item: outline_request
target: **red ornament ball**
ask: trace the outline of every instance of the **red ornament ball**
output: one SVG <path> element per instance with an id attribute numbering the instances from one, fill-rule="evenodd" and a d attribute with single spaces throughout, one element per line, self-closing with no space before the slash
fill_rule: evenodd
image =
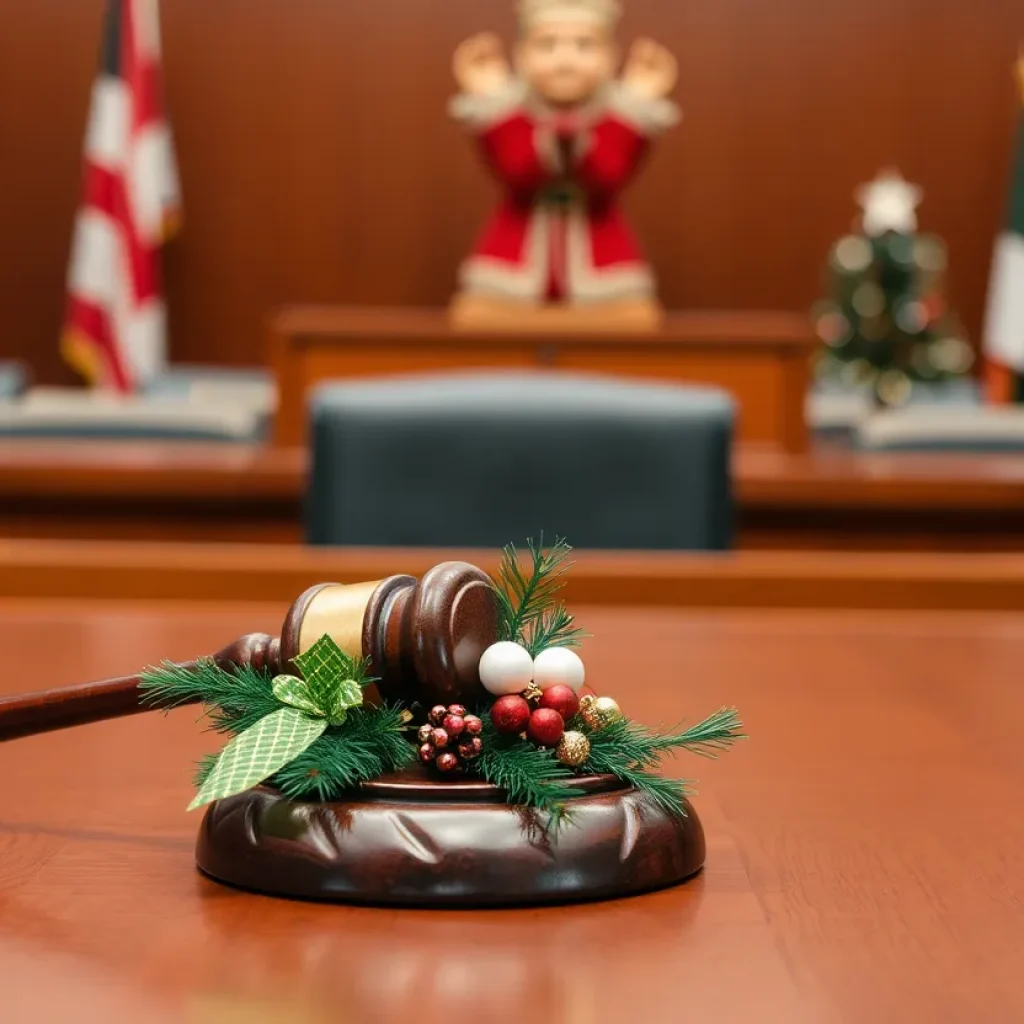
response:
<path id="1" fill-rule="evenodd" d="M 448 709 L 444 706 L 438 705 L 432 708 L 429 713 L 429 720 L 432 725 L 439 728 L 443 723 L 444 719 L 448 713 Z"/>
<path id="2" fill-rule="evenodd" d="M 448 714 L 464 718 L 466 716 L 467 710 L 464 705 L 456 704 L 451 704 L 447 710 Z"/>
<path id="3" fill-rule="evenodd" d="M 476 736 L 481 733 L 483 724 L 481 719 L 474 715 L 465 715 L 464 722 L 465 732 L 471 736 Z"/>
<path id="4" fill-rule="evenodd" d="M 539 708 L 530 715 L 527 730 L 528 737 L 539 746 L 552 747 L 557 745 L 565 730 L 564 720 L 558 712 L 550 708 Z"/>
<path id="5" fill-rule="evenodd" d="M 490 711 L 491 720 L 496 730 L 502 734 L 513 734 L 523 731 L 530 719 L 530 707 L 525 699 L 517 695 L 506 695 L 496 700 Z"/>
<path id="6" fill-rule="evenodd" d="M 419 759 L 424 764 L 428 764 L 432 763 L 436 755 L 436 750 L 432 743 L 424 743 L 419 749 Z"/>
<path id="7" fill-rule="evenodd" d="M 447 752 L 439 755 L 435 762 L 437 769 L 443 772 L 448 773 L 456 771 L 460 766 L 459 760 L 455 753 Z"/>
<path id="8" fill-rule="evenodd" d="M 574 690 L 570 686 L 562 684 L 556 684 L 543 692 L 539 700 L 539 707 L 556 711 L 566 723 L 570 721 L 579 711 L 580 703 L 579 698 Z"/>
<path id="9" fill-rule="evenodd" d="M 449 735 L 443 728 L 437 728 L 432 731 L 431 740 L 434 747 L 441 749 L 447 746 L 449 741 Z"/>
<path id="10" fill-rule="evenodd" d="M 465 721 L 463 717 L 450 712 L 445 718 L 443 722 L 443 727 L 451 739 L 457 737 L 464 731 L 465 725 Z"/>

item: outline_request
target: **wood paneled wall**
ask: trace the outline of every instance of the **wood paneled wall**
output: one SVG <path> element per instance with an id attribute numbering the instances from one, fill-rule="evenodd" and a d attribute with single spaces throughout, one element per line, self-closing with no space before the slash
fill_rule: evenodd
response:
<path id="1" fill-rule="evenodd" d="M 166 0 L 163 15 L 168 101 L 178 140 L 185 201 L 185 229 L 166 257 L 174 359 L 250 363 L 262 361 L 266 316 L 279 303 L 301 301 L 437 305 L 448 300 L 456 266 L 487 206 L 490 191 L 465 141 L 445 117 L 451 48 L 465 35 L 492 26 L 512 37 L 511 0 Z M 945 235 L 953 254 L 953 298 L 975 334 L 981 321 L 992 244 L 1006 196 L 1017 97 L 1012 69 L 1024 27 L 1024 4 L 1011 0 L 629 0 L 623 38 L 649 32 L 673 48 L 680 58 L 684 126 L 667 138 L 629 199 L 634 219 L 659 270 L 665 299 L 671 307 L 805 307 L 817 296 L 828 243 L 851 224 L 855 185 L 890 162 L 926 187 L 922 226 Z M 0 48 L 0 356 L 27 356 L 44 380 L 62 377 L 57 350 L 67 252 L 79 181 L 79 154 L 104 0 L 3 0 Z"/>

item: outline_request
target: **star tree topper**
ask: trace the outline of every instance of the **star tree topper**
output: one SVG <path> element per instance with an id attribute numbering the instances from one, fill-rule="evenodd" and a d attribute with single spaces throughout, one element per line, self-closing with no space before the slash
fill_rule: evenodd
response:
<path id="1" fill-rule="evenodd" d="M 923 198 L 923 192 L 919 187 L 907 182 L 897 170 L 890 169 L 880 173 L 873 181 L 858 188 L 855 194 L 856 200 L 863 210 L 863 230 L 866 235 L 877 237 L 888 231 L 910 234 L 916 232 L 918 224 L 916 210 Z"/>

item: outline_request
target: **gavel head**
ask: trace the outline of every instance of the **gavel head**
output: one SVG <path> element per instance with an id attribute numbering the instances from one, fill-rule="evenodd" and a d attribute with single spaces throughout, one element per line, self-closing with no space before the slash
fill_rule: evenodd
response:
<path id="1" fill-rule="evenodd" d="M 352 658 L 370 657 L 370 674 L 377 678 L 380 698 L 429 707 L 438 704 L 462 703 L 471 705 L 488 697 L 480 682 L 478 667 L 483 652 L 497 639 L 498 607 L 491 578 L 477 567 L 461 562 L 447 562 L 434 567 L 419 580 L 409 576 L 392 576 L 380 581 L 348 585 L 329 583 L 309 588 L 292 606 L 284 623 L 277 651 L 270 652 L 266 662 L 272 668 L 288 672 L 291 661 L 327 633 Z"/>

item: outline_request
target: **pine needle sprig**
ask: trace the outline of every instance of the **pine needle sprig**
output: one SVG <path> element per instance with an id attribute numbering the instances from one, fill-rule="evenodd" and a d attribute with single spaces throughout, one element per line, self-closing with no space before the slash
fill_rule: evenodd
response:
<path id="1" fill-rule="evenodd" d="M 484 746 L 483 752 L 471 768 L 479 777 L 504 791 L 510 804 L 525 806 L 554 815 L 559 820 L 564 812 L 564 802 L 582 795 L 581 790 L 573 786 L 574 773 L 555 758 L 553 751 L 540 748 L 518 737 L 498 735 L 485 717 L 483 738 Z"/>
<path id="2" fill-rule="evenodd" d="M 212 753 L 204 755 L 196 765 L 193 779 L 196 790 L 201 789 L 207 778 L 215 766 L 219 757 L 219 753 Z"/>
<path id="3" fill-rule="evenodd" d="M 735 708 L 722 708 L 701 722 L 683 731 L 653 736 L 655 746 L 660 751 L 685 750 L 696 755 L 713 759 L 717 758 L 718 754 L 730 748 L 736 741 L 747 738 L 737 712 Z"/>
<path id="4" fill-rule="evenodd" d="M 669 814 L 679 817 L 687 817 L 685 801 L 692 794 L 689 781 L 667 777 L 636 767 L 620 768 L 615 774 L 623 781 L 630 784 Z"/>
<path id="5" fill-rule="evenodd" d="M 267 715 L 279 709 L 281 705 L 273 693 L 271 675 L 247 665 L 227 671 L 210 658 L 203 658 L 191 667 L 165 663 L 142 674 L 139 684 L 142 703 L 150 707 L 170 710 L 184 704 L 199 702 L 205 705 L 211 728 L 220 733 L 241 733 Z"/>
<path id="6" fill-rule="evenodd" d="M 329 729 L 304 752 L 268 780 L 268 785 L 278 788 L 290 800 L 332 800 L 358 785 L 407 766 L 415 760 L 416 751 L 405 735 L 406 721 L 403 709 L 388 704 L 378 707 L 363 707 L 350 710 L 343 726 Z"/>
<path id="7" fill-rule="evenodd" d="M 514 545 L 505 546 L 497 577 L 495 591 L 499 606 L 499 639 L 522 643 L 527 627 L 550 607 L 556 594 L 564 585 L 564 575 L 572 565 L 567 559 L 573 548 L 562 539 L 557 539 L 550 549 L 544 550 L 542 537 L 537 544 L 531 539 L 526 542 L 531 568 L 524 572 L 517 549 Z"/>
<path id="8" fill-rule="evenodd" d="M 612 774 L 647 794 L 663 808 L 678 814 L 685 813 L 683 802 L 689 791 L 687 781 L 663 777 L 658 771 L 663 757 L 669 752 L 681 750 L 713 758 L 744 736 L 737 712 L 733 709 L 723 709 L 689 729 L 679 732 L 658 733 L 623 717 L 598 731 L 589 733 L 590 754 L 583 771 Z"/>
<path id="9" fill-rule="evenodd" d="M 415 760 L 416 753 L 406 734 L 408 716 L 400 706 L 361 706 L 349 708 L 342 723 L 332 726 L 287 765 L 266 781 L 292 799 L 331 800 L 360 783 L 406 766 Z M 166 663 L 143 674 L 140 680 L 141 700 L 148 706 L 169 710 L 182 704 L 202 702 L 212 730 L 239 735 L 283 707 L 275 693 L 272 673 L 243 665 L 226 671 L 210 659 L 203 659 L 191 667 Z M 344 674 L 362 686 L 367 685 L 368 661 L 349 661 L 344 664 Z M 205 756 L 195 768 L 196 788 L 201 788 L 220 758 L 219 753 Z M 328 700 L 330 692 L 317 692 L 321 699 Z"/>
<path id="10" fill-rule="evenodd" d="M 599 731 L 587 735 L 591 744 L 592 758 L 598 754 L 610 762 L 639 765 L 646 768 L 655 768 L 667 752 L 683 750 L 702 756 L 713 758 L 739 740 L 745 738 L 736 710 L 723 708 L 703 721 L 681 732 L 657 732 L 624 718 L 619 719 Z"/>
<path id="11" fill-rule="evenodd" d="M 574 617 L 561 602 L 544 611 L 532 623 L 525 645 L 532 657 L 536 657 L 544 650 L 551 647 L 573 647 L 580 646 L 583 640 L 588 638 L 590 634 L 575 625 Z"/>
<path id="12" fill-rule="evenodd" d="M 266 784 L 279 789 L 287 798 L 295 800 L 332 800 L 361 783 L 407 766 L 415 760 L 415 750 L 405 735 L 406 719 L 402 708 L 385 705 L 378 707 L 364 707 L 351 710 L 341 726 L 330 728 L 305 751 L 268 780 Z M 208 754 L 196 766 L 194 779 L 197 789 L 201 787 L 217 761 L 219 754 Z"/>

